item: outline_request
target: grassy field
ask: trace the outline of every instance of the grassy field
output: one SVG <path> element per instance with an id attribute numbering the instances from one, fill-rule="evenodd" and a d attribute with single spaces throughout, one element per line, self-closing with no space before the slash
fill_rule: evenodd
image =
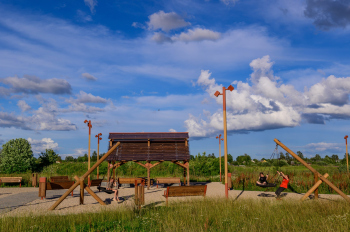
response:
<path id="1" fill-rule="evenodd" d="M 59 216 L 57 215 L 0 218 L 0 231 L 328 231 L 350 231 L 350 209 L 349 204 L 344 204 L 344 201 L 332 201 L 326 202 L 310 201 L 305 203 L 281 201 L 225 200 L 205 199 L 207 200 L 182 202 L 177 204 L 170 204 L 169 207 L 146 207 L 138 211 L 131 208 L 126 208 L 121 210 L 107 211 L 100 213 L 88 213 L 84 214 Z"/>

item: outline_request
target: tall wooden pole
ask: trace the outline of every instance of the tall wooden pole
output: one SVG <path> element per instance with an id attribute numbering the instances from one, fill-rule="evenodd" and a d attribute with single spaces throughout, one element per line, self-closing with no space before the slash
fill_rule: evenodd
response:
<path id="1" fill-rule="evenodd" d="M 227 157 L 227 127 L 226 110 L 226 89 L 227 88 L 223 87 L 223 117 L 224 135 L 224 153 L 225 171 L 225 195 L 227 199 L 228 197 L 228 174 Z"/>
<path id="2" fill-rule="evenodd" d="M 346 135 L 344 138 L 346 142 L 346 156 L 347 170 L 348 174 L 349 173 L 349 169 L 348 156 L 348 151 L 347 140 L 348 136 Z"/>
<path id="3" fill-rule="evenodd" d="M 221 134 L 215 138 L 219 139 L 219 159 L 220 173 L 220 183 L 222 180 L 222 175 L 221 160 L 221 141 L 223 141 L 222 137 L 221 139 Z"/>
<path id="4" fill-rule="evenodd" d="M 91 120 L 87 121 L 89 120 L 85 120 L 84 123 L 87 123 L 87 125 L 89 128 L 89 135 L 88 150 L 88 171 L 90 168 L 90 154 L 91 138 L 91 129 L 92 127 Z M 90 174 L 88 177 L 88 184 L 90 187 Z"/>
<path id="5" fill-rule="evenodd" d="M 100 133 L 97 135 L 94 136 L 96 137 L 98 142 L 97 153 L 97 161 L 99 161 L 99 148 L 100 140 L 101 140 L 103 139 L 99 136 L 102 136 L 102 133 Z M 97 167 L 97 179 L 99 179 L 99 167 Z"/>
<path id="6" fill-rule="evenodd" d="M 227 128 L 226 109 L 226 90 L 234 91 L 234 88 L 231 84 L 227 89 L 224 87 L 222 87 L 222 93 L 221 93 L 218 91 L 217 90 L 214 94 L 217 98 L 219 95 L 223 95 L 223 118 L 224 136 L 224 153 L 225 171 L 225 195 L 228 200 L 228 173 L 227 154 Z"/>

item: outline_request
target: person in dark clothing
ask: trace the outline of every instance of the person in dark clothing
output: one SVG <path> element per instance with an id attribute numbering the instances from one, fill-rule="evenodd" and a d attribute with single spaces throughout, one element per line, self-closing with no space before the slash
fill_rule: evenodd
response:
<path id="1" fill-rule="evenodd" d="M 282 173 L 284 172 L 279 172 L 277 171 L 278 174 L 283 177 L 283 180 L 281 184 L 278 189 L 277 189 L 275 193 L 277 197 L 277 199 L 280 199 L 280 194 L 287 188 L 288 188 L 289 179 L 289 175 L 286 175 Z"/>
<path id="2" fill-rule="evenodd" d="M 260 172 L 259 177 L 259 179 L 256 183 L 260 185 L 267 185 L 268 183 L 267 181 L 268 177 L 268 173 L 266 176 L 262 173 L 264 172 Z"/>

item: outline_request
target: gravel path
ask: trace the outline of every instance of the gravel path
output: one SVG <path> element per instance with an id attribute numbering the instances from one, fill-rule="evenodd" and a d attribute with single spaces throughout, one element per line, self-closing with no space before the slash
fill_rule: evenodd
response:
<path id="1" fill-rule="evenodd" d="M 72 214 L 113 210 L 117 208 L 132 208 L 134 205 L 134 188 L 119 188 L 119 195 L 122 201 L 118 203 L 111 200 L 114 194 L 108 194 L 104 192 L 98 192 L 95 186 L 91 188 L 107 205 L 105 206 L 100 205 L 89 193 L 85 192 L 84 199 L 84 205 L 79 205 L 79 187 L 74 192 L 74 196 L 69 195 L 55 210 L 51 211 L 48 210 L 53 204 L 66 190 L 47 191 L 47 199 L 41 200 L 38 196 L 38 188 L 23 188 L 19 189 L 5 188 L 0 189 L 0 196 L 6 192 L 8 196 L 0 198 L 0 217 L 15 216 L 37 215 L 60 214 Z M 229 197 L 236 200 L 245 199 L 251 199 L 272 201 L 276 201 L 274 192 L 254 191 L 230 190 Z M 157 188 L 153 185 L 149 190 L 145 189 L 145 204 L 149 206 L 162 206 L 165 202 L 163 195 L 165 188 Z M 217 182 L 207 184 L 207 198 L 222 198 L 225 196 L 224 191 L 224 185 Z M 344 200 L 340 195 L 320 194 L 320 201 Z M 283 200 L 290 200 L 297 201 L 301 198 L 303 194 L 289 193 L 284 193 Z M 175 197 L 169 198 L 169 203 L 174 202 L 182 201 L 190 199 L 203 199 L 203 197 L 197 196 L 195 197 Z M 21 194 L 21 190 L 26 191 Z M 196 183 L 191 183 L 192 186 Z M 197 183 L 198 184 L 206 184 L 204 183 Z"/>

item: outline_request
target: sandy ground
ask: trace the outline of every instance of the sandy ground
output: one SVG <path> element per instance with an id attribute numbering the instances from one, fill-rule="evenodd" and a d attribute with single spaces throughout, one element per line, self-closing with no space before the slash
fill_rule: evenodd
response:
<path id="1" fill-rule="evenodd" d="M 51 211 L 48 210 L 51 206 L 62 195 L 62 190 L 60 190 L 59 195 L 55 195 L 54 191 L 50 191 L 50 197 L 43 200 L 39 198 L 15 209 L 9 212 L 0 214 L 0 217 L 15 216 L 58 214 L 65 214 L 89 212 L 97 212 L 105 210 L 112 210 L 121 207 L 134 207 L 134 188 L 119 188 L 119 196 L 122 200 L 121 204 L 111 200 L 114 194 L 108 194 L 104 192 L 98 192 L 95 186 L 90 188 L 103 200 L 108 203 L 111 202 L 105 206 L 100 205 L 92 196 L 85 191 L 84 201 L 84 205 L 79 205 L 79 187 L 74 192 L 74 196 L 69 195 L 55 210 Z M 232 190 L 229 193 L 229 197 L 233 199 L 268 199 L 276 201 L 274 192 Z M 153 185 L 149 190 L 145 189 L 145 205 L 165 205 L 165 199 L 163 195 L 165 188 L 157 188 Z M 38 188 L 0 188 L 0 201 L 3 200 L 10 199 L 4 197 L 15 197 L 15 194 L 26 192 L 38 192 Z M 222 198 L 225 196 L 223 184 L 217 182 L 207 183 L 207 198 Z M 320 199 L 324 201 L 343 199 L 340 195 L 320 194 Z M 299 200 L 302 196 L 302 194 L 290 193 L 285 193 L 283 200 Z M 175 197 L 169 198 L 169 203 L 176 201 L 181 201 L 191 199 L 201 199 L 202 197 Z"/>

